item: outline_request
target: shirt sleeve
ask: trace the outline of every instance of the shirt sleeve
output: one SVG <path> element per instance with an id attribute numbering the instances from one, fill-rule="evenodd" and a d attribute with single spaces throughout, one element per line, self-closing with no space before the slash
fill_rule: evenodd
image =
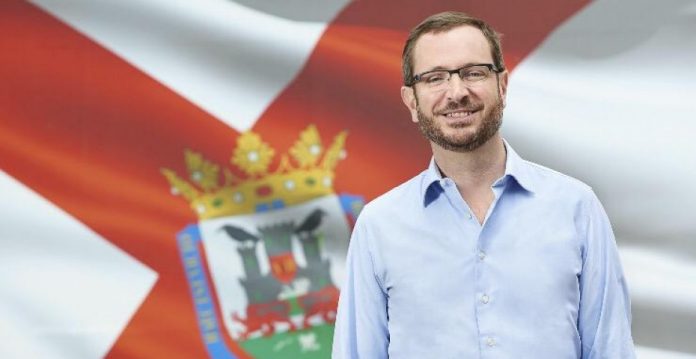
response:
<path id="1" fill-rule="evenodd" d="M 582 345 L 582 359 L 599 359 L 604 358 L 635 359 L 634 347 L 631 332 L 631 319 L 630 300 L 619 257 L 614 235 L 608 218 L 601 204 L 595 195 L 591 192 L 591 196 L 585 205 L 585 213 L 587 217 L 585 239 L 583 251 L 583 267 L 580 280 L 580 303 L 578 327 Z"/>
<path id="2" fill-rule="evenodd" d="M 369 244 L 368 232 L 365 227 L 363 215 L 357 222 L 349 244 L 346 266 L 346 280 L 341 289 L 334 335 L 332 355 L 332 359 L 379 359 L 388 357 L 387 351 L 389 339 L 387 325 L 387 300 L 385 292 L 375 273 L 375 267 Z"/>

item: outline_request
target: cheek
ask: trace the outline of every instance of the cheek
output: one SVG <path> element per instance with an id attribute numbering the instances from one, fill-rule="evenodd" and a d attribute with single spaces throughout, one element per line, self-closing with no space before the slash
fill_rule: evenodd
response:
<path id="1" fill-rule="evenodd" d="M 448 100 L 444 92 L 435 93 L 429 94 L 426 98 L 422 99 L 420 108 L 422 112 L 426 114 L 431 115 L 436 112 L 445 108 L 448 104 Z"/>

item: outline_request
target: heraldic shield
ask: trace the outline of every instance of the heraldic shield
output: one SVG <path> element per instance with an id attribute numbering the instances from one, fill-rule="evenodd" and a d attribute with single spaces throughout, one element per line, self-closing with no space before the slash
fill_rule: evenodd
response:
<path id="1" fill-rule="evenodd" d="M 329 358 L 340 287 L 345 277 L 345 260 L 351 228 L 363 204 L 362 197 L 334 194 L 332 186 L 334 165 L 346 155 L 343 146 L 346 133 L 339 134 L 323 157 L 317 129 L 310 124 L 290 151 L 295 167 L 286 156 L 280 162 L 279 169 L 270 175 L 265 171 L 273 152 L 256 134 L 249 132 L 240 136 L 232 161 L 249 175 L 248 179 L 233 181 L 230 172 L 224 172 L 225 182 L 217 185 L 219 167 L 191 151 L 185 154 L 193 185 L 180 178 L 171 170 L 163 170 L 175 193 L 188 199 L 199 217 L 199 223 L 185 228 L 178 236 L 179 248 L 189 284 L 203 340 L 212 358 Z"/>

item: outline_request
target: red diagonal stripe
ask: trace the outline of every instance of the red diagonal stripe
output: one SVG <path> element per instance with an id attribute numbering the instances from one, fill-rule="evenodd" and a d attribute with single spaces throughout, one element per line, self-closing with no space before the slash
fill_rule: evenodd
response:
<path id="1" fill-rule="evenodd" d="M 201 151 L 214 160 L 225 163 L 231 151 L 236 132 L 125 62 L 59 21 L 23 1 L 3 1 L 0 6 L 0 71 L 2 82 L 0 96 L 0 168 L 14 177 L 156 271 L 160 276 L 152 292 L 127 328 L 113 352 L 117 357 L 203 357 L 207 355 L 197 334 L 193 306 L 176 248 L 175 233 L 197 219 L 185 202 L 171 195 L 167 184 L 159 172 L 161 167 L 170 167 L 184 174 L 183 151 L 186 146 Z"/>

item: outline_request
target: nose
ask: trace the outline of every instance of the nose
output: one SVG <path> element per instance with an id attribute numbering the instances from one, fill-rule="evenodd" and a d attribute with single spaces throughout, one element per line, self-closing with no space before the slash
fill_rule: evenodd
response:
<path id="1" fill-rule="evenodd" d="M 466 82 L 461 79 L 457 73 L 451 75 L 449 79 L 446 93 L 449 100 L 458 101 L 470 94 L 470 90 Z"/>

